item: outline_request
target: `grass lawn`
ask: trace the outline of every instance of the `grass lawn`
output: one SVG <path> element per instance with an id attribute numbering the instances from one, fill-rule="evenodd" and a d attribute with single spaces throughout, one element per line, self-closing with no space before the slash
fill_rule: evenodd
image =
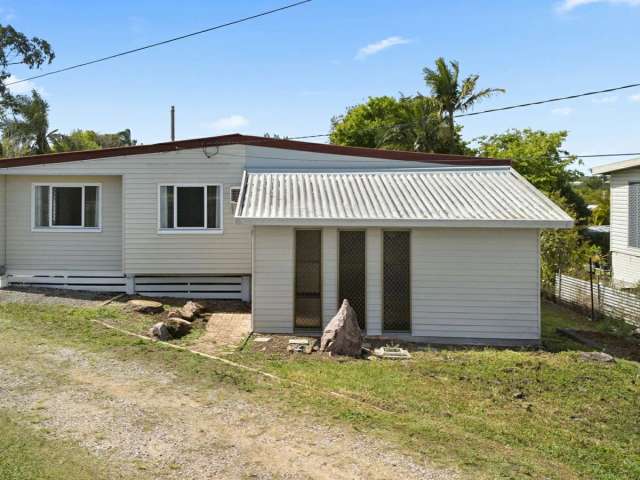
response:
<path id="1" fill-rule="evenodd" d="M 69 345 L 173 369 L 184 381 L 205 389 L 214 384 L 244 390 L 257 399 L 290 410 L 303 410 L 326 421 L 337 422 L 396 443 L 407 453 L 442 465 L 457 467 L 471 478 L 588 478 L 613 479 L 640 478 L 640 431 L 638 421 L 640 409 L 640 367 L 638 363 L 622 360 L 612 364 L 595 363 L 582 360 L 577 352 L 582 346 L 555 334 L 556 327 L 593 328 L 592 324 L 578 315 L 552 304 L 543 304 L 543 341 L 548 351 L 519 351 L 491 349 L 434 350 L 417 353 L 407 362 L 350 360 L 342 362 L 305 356 L 286 357 L 243 351 L 231 358 L 322 390 L 341 392 L 363 401 L 364 405 L 313 393 L 309 390 L 266 381 L 251 374 L 183 352 L 123 336 L 88 322 L 90 318 L 111 319 L 123 324 L 122 314 L 114 308 L 90 309 L 3 304 L 0 308 L 0 332 L 9 326 L 15 335 L 30 335 L 37 340 Z M 595 328 L 620 331 L 619 325 L 601 323 Z M 41 478 L 36 475 L 13 478 Z M 368 408 L 367 403 L 383 410 Z"/>
<path id="2" fill-rule="evenodd" d="M 24 480 L 28 479 L 49 480 L 97 480 L 109 478 L 103 465 L 99 461 L 70 442 L 49 439 L 41 432 L 28 425 L 33 419 L 18 416 L 13 412 L 0 410 L 0 479 L 5 480 Z"/>

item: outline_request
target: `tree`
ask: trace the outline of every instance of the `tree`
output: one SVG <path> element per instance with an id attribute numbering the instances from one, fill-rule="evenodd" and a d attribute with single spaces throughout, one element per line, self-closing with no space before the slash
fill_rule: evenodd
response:
<path id="1" fill-rule="evenodd" d="M 342 145 L 427 152 L 449 152 L 449 138 L 447 128 L 440 117 L 437 103 L 431 98 L 419 94 L 414 97 L 402 96 L 398 99 L 390 96 L 370 97 L 365 103 L 350 107 L 344 115 L 333 117 L 330 143 Z M 461 153 L 466 149 L 457 129 L 456 134 L 456 151 Z"/>
<path id="2" fill-rule="evenodd" d="M 477 139 L 479 143 L 479 155 L 489 157 L 511 159 L 515 169 L 537 188 L 549 195 L 556 194 L 568 204 L 576 214 L 578 219 L 584 219 L 590 215 L 583 198 L 573 188 L 572 183 L 581 177 L 581 173 L 568 167 L 577 160 L 561 148 L 567 136 L 567 131 L 549 132 L 527 129 L 521 130 L 513 129 L 501 134 L 494 135 Z"/>
<path id="3" fill-rule="evenodd" d="M 109 133 L 103 134 L 90 130 L 77 129 L 68 134 L 56 134 L 52 139 L 52 149 L 56 152 L 75 151 L 118 147 L 136 145 L 137 141 L 132 138 L 130 128 L 113 134 Z"/>
<path id="4" fill-rule="evenodd" d="M 32 90 L 31 95 L 20 95 L 12 98 L 12 113 L 4 116 L 0 122 L 0 127 L 2 131 L 2 139 L 3 155 L 8 156 L 20 156 L 46 153 L 50 151 L 49 141 L 55 135 L 57 131 L 49 131 L 48 111 L 49 105 L 36 90 Z"/>
<path id="5" fill-rule="evenodd" d="M 443 57 L 438 57 L 435 62 L 435 69 L 423 68 L 424 79 L 432 94 L 438 103 L 441 116 L 448 126 L 449 132 L 449 153 L 456 153 L 456 130 L 454 116 L 455 112 L 464 112 L 468 110 L 481 100 L 489 97 L 496 93 L 502 93 L 506 90 L 499 88 L 488 88 L 477 90 L 477 83 L 480 75 L 473 74 L 460 81 L 459 74 L 459 65 L 458 61 L 452 61 L 447 64 Z"/>
<path id="6" fill-rule="evenodd" d="M 15 65 L 23 65 L 30 69 L 38 68 L 46 63 L 51 63 L 55 57 L 53 50 L 48 42 L 37 37 L 29 38 L 22 33 L 17 31 L 10 25 L 4 26 L 0 24 L 0 96 L 4 107 L 13 105 L 14 98 L 9 91 L 6 85 L 6 81 L 11 75 L 8 68 Z"/>

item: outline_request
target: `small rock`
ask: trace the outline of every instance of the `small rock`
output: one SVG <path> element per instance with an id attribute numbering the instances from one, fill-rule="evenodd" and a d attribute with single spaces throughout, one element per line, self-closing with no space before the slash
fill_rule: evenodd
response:
<path id="1" fill-rule="evenodd" d="M 606 353 L 602 352 L 581 352 L 580 355 L 583 360 L 593 361 L 600 362 L 608 363 L 615 362 L 615 358 Z"/>
<path id="2" fill-rule="evenodd" d="M 640 338 L 640 327 L 635 329 L 634 329 L 631 334 L 633 337 Z"/>
<path id="3" fill-rule="evenodd" d="M 183 307 L 179 309 L 178 316 L 186 320 L 190 321 L 203 312 L 204 306 L 198 303 L 192 301 L 188 301 Z"/>
<path id="4" fill-rule="evenodd" d="M 525 394 L 522 392 L 517 392 L 513 394 L 513 398 L 516 399 L 523 399 L 525 398 Z"/>
<path id="5" fill-rule="evenodd" d="M 158 340 L 165 341 L 171 340 L 173 338 L 168 328 L 163 322 L 159 322 L 152 327 L 149 331 L 149 335 Z"/>
<path id="6" fill-rule="evenodd" d="M 190 322 L 184 319 L 176 317 L 173 317 L 165 320 L 164 324 L 170 333 L 174 338 L 179 338 L 187 334 L 191 331 L 192 325 Z"/>
<path id="7" fill-rule="evenodd" d="M 255 343 L 266 343 L 271 341 L 272 340 L 271 337 L 256 337 L 254 340 Z"/>
<path id="8" fill-rule="evenodd" d="M 155 301 L 138 299 L 133 299 L 128 301 L 128 303 L 136 312 L 146 314 L 152 314 L 159 313 L 163 311 L 163 304 L 159 302 Z"/>

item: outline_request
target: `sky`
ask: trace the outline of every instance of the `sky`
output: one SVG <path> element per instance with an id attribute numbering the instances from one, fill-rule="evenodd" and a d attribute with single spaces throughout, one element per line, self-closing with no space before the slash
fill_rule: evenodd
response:
<path id="1" fill-rule="evenodd" d="M 480 74 L 479 87 L 504 87 L 506 93 L 484 101 L 476 108 L 485 109 L 640 82 L 640 0 L 456 0 L 446 1 L 408 0 L 315 0 L 293 9 L 110 61 L 13 86 L 15 94 L 37 88 L 50 104 L 50 126 L 64 132 L 80 128 L 112 133 L 129 127 L 137 140 L 145 144 L 170 140 L 169 108 L 176 106 L 176 137 L 182 139 L 236 132 L 261 135 L 268 132 L 289 136 L 313 135 L 329 132 L 331 118 L 370 96 L 427 93 L 421 70 L 440 56 L 460 62 L 462 75 Z M 0 0 L 0 22 L 49 41 L 57 54 L 53 64 L 42 67 L 41 72 L 64 67 L 282 6 L 294 0 L 136 1 L 111 0 L 107 2 Z M 569 131 L 565 148 L 572 153 L 640 152 L 640 87 L 610 94 L 460 119 L 465 140 L 503 132 L 512 127 Z M 587 159 L 579 168 L 586 172 L 590 166 L 623 159 Z M 16 68 L 11 72 L 20 80 L 36 72 Z"/>

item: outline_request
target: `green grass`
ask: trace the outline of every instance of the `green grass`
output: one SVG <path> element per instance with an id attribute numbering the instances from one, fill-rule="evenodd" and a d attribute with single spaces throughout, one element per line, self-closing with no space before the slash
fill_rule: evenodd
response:
<path id="1" fill-rule="evenodd" d="M 621 360 L 613 364 L 584 362 L 575 351 L 580 347 L 554 333 L 558 326 L 585 328 L 586 320 L 558 306 L 544 303 L 544 342 L 552 352 L 487 349 L 446 350 L 419 352 L 408 362 L 350 360 L 343 362 L 304 356 L 272 357 L 258 353 L 240 352 L 230 358 L 254 365 L 281 376 L 326 391 L 337 391 L 361 400 L 363 404 L 338 399 L 309 390 L 261 380 L 254 375 L 189 354 L 121 335 L 90 323 L 87 319 L 100 318 L 121 321 L 123 313 L 114 309 L 80 309 L 4 304 L 0 308 L 0 331 L 10 326 L 2 335 L 21 335 L 33 342 L 44 341 L 73 346 L 125 359 L 147 362 L 175 372 L 180 380 L 204 389 L 221 385 L 246 392 L 254 398 L 293 412 L 301 412 L 395 442 L 403 452 L 441 465 L 457 467 L 474 478 L 584 478 L 615 479 L 640 478 L 640 431 L 637 424 L 640 407 L 640 364 Z M 616 329 L 620 326 L 603 324 L 596 328 Z"/>
<path id="2" fill-rule="evenodd" d="M 28 425 L 29 419 L 4 410 L 0 410 L 0 479 L 5 480 L 24 480 L 28 479 L 47 480 L 97 480 L 110 478 L 107 466 L 103 464 L 73 443 L 49 438 L 42 432 Z"/>

